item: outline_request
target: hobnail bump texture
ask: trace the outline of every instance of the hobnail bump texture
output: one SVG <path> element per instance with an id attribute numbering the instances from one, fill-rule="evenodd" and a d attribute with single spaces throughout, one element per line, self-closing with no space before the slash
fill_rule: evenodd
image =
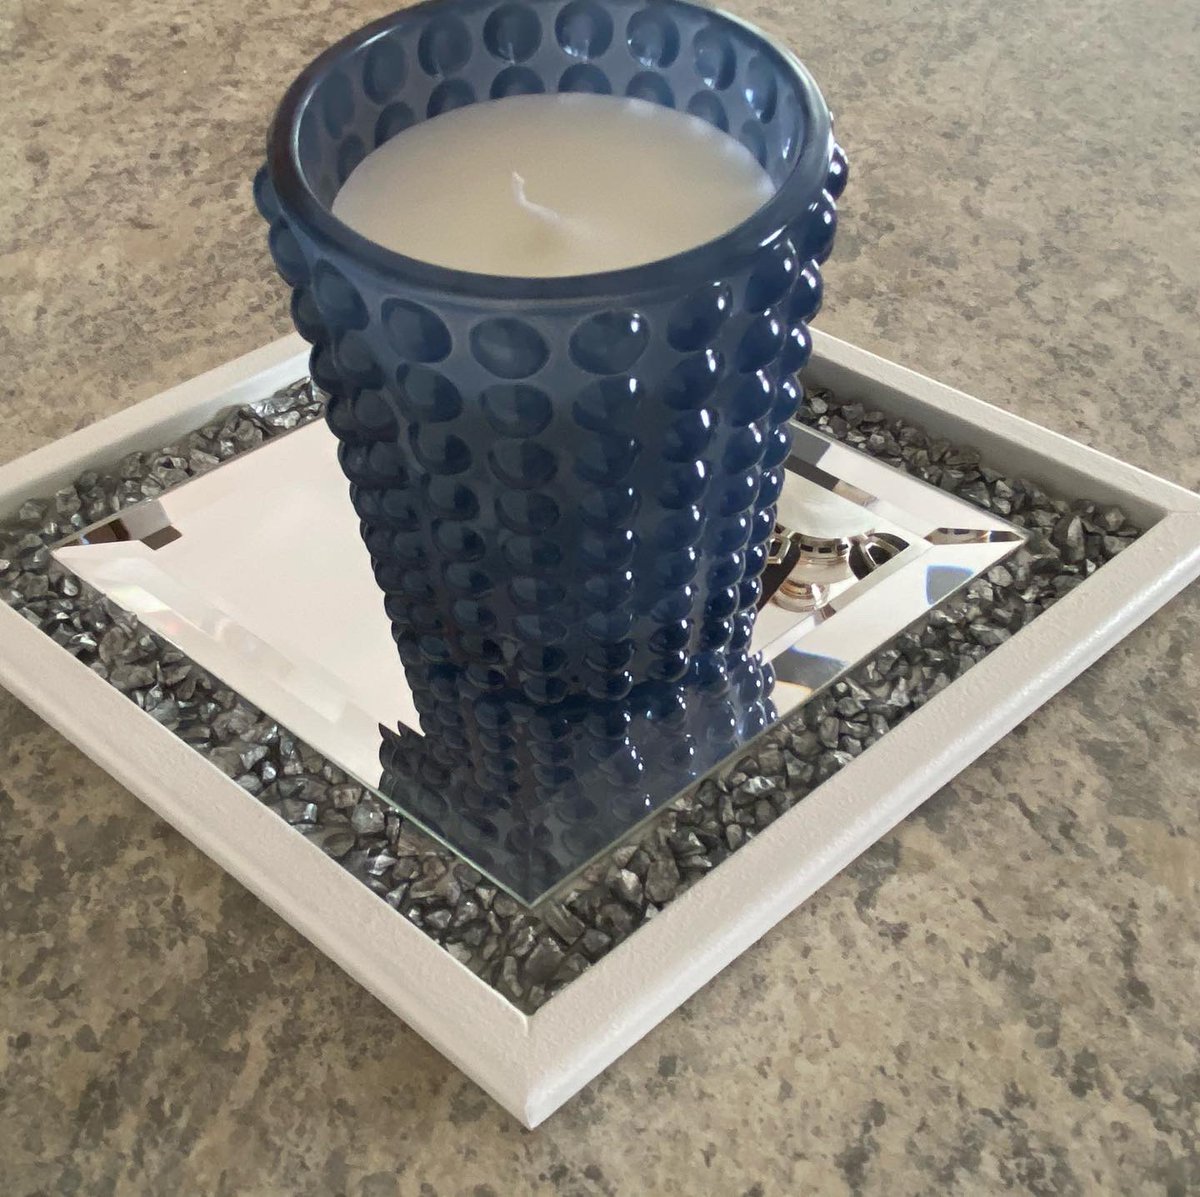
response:
<path id="1" fill-rule="evenodd" d="M 448 665 L 483 691 L 550 705 L 573 695 L 620 701 L 639 683 L 681 681 L 699 652 L 714 660 L 745 650 L 749 639 L 798 391 L 790 378 L 810 354 L 806 323 L 821 304 L 820 266 L 831 246 L 846 163 L 829 134 L 828 113 L 808 78 L 755 32 L 718 13 L 680 3 L 582 0 L 496 3 L 424 4 L 393 15 L 333 48 L 302 75 L 279 111 L 255 190 L 279 272 L 292 287 L 295 325 L 313 344 L 312 376 L 331 395 L 328 416 L 402 657 L 409 667 Z M 789 199 L 765 234 L 722 239 L 664 263 L 583 279 L 505 280 L 449 272 L 386 251 L 345 230 L 327 211 L 341 183 L 369 151 L 412 124 L 461 105 L 508 94 L 568 89 L 632 95 L 699 114 L 751 148 Z"/>
<path id="2" fill-rule="evenodd" d="M 533 903 L 646 818 L 647 814 L 745 745 L 775 720 L 773 671 L 759 657 L 740 652 L 719 670 L 699 668 L 680 684 L 647 683 L 628 700 L 605 703 L 577 695 L 551 707 L 464 692 L 453 672 L 427 668 L 427 684 L 414 689 L 423 724 L 438 727 L 438 733 L 421 736 L 405 729 L 383 732 L 381 791 L 487 875 L 528 903 Z"/>

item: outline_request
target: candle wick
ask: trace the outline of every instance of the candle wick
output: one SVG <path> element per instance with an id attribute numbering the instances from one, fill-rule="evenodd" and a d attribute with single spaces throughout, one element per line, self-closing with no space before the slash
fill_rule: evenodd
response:
<path id="1" fill-rule="evenodd" d="M 518 205 L 535 215 L 558 226 L 565 226 L 569 223 L 568 219 L 553 209 L 529 199 L 526 188 L 526 180 L 520 173 L 514 170 L 512 174 L 512 182 L 514 195 Z"/>

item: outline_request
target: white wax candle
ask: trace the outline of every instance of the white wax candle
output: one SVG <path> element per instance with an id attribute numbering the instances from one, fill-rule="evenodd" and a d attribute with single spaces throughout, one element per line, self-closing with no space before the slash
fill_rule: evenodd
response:
<path id="1" fill-rule="evenodd" d="M 586 274 L 632 266 L 667 257 L 717 237 L 750 216 L 775 190 L 769 177 L 746 147 L 699 118 L 640 100 L 581 94 L 515 96 L 456 109 L 410 128 L 376 149 L 353 171 L 335 198 L 333 213 L 357 231 L 385 247 L 431 263 L 484 274 L 547 277 Z"/>

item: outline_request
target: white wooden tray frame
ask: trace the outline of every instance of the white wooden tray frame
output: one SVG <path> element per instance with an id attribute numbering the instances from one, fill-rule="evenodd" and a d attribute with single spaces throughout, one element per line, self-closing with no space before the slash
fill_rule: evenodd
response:
<path id="1" fill-rule="evenodd" d="M 800 903 L 1200 573 L 1200 496 L 829 336 L 815 333 L 815 355 L 804 377 L 983 451 L 988 464 L 1062 492 L 1118 504 L 1150 530 L 1132 546 L 806 798 L 530 1017 L 520 1012 L 249 794 L 11 609 L 0 603 L 0 682 L 300 931 L 528 1127 L 539 1123 Z M 262 398 L 306 372 L 306 346 L 293 335 L 156 396 L 0 468 L 0 512 L 11 511 L 26 497 L 49 494 L 90 467 L 169 442 L 228 406 Z"/>

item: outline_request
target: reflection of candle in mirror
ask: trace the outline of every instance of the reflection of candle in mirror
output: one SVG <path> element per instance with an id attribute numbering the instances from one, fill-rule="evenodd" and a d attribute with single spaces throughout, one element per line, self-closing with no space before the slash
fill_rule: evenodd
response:
<path id="1" fill-rule="evenodd" d="M 457 109 L 416 125 L 378 147 L 351 174 L 334 200 L 333 213 L 358 232 L 385 247 L 425 261 L 477 273 L 534 277 L 578 275 L 623 268 L 665 258 L 718 237 L 746 219 L 772 195 L 775 186 L 749 150 L 702 119 L 640 100 L 581 94 L 516 96 Z"/>
<path id="2" fill-rule="evenodd" d="M 800 532 L 815 540 L 845 540 L 874 531 L 878 518 L 870 511 L 797 473 L 789 473 L 786 485 L 777 503 L 777 522 L 790 530 Z"/>

